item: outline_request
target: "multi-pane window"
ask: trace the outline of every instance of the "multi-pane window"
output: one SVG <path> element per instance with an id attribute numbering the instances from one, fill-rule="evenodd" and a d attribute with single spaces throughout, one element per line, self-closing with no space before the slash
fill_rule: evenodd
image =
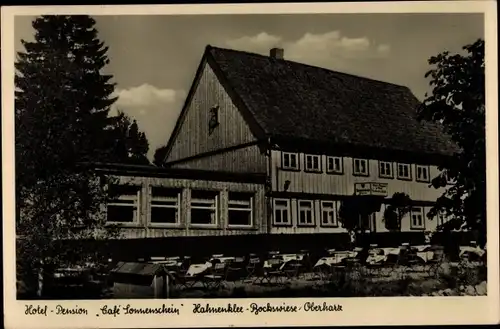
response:
<path id="1" fill-rule="evenodd" d="M 353 171 L 354 175 L 357 175 L 368 176 L 368 161 L 365 159 L 353 159 Z"/>
<path id="2" fill-rule="evenodd" d="M 301 225 L 314 225 L 313 205 L 313 201 L 305 200 L 299 200 L 298 203 L 298 224 Z"/>
<path id="3" fill-rule="evenodd" d="M 327 156 L 327 172 L 330 173 L 342 174 L 343 172 L 343 165 L 342 158 L 340 157 Z"/>
<path id="4" fill-rule="evenodd" d="M 429 171 L 429 167 L 427 166 L 420 165 L 416 165 L 416 180 L 422 182 L 429 182 L 430 180 Z"/>
<path id="5" fill-rule="evenodd" d="M 218 192 L 212 191 L 192 190 L 191 193 L 191 203 L 190 201 L 191 218 L 190 220 L 191 224 L 202 225 L 217 225 L 218 207 Z"/>
<path id="6" fill-rule="evenodd" d="M 298 154 L 296 153 L 283 153 L 282 164 L 282 168 L 285 169 L 290 169 L 297 170 L 299 169 L 298 158 Z"/>
<path id="7" fill-rule="evenodd" d="M 336 202 L 334 201 L 322 201 L 321 204 L 321 225 L 324 226 L 338 226 L 337 217 L 337 213 Z"/>
<path id="8" fill-rule="evenodd" d="M 411 210 L 411 229 L 424 229 L 425 227 L 424 216 L 422 207 L 413 207 Z"/>
<path id="9" fill-rule="evenodd" d="M 274 224 L 277 225 L 287 225 L 291 224 L 290 207 L 290 201 L 287 199 L 275 199 L 274 202 Z"/>
<path id="10" fill-rule="evenodd" d="M 379 175 L 380 177 L 389 178 L 393 178 L 392 162 L 381 161 L 379 163 Z"/>
<path id="11" fill-rule="evenodd" d="M 179 223 L 179 214 L 180 206 L 181 190 L 168 188 L 158 187 L 153 187 L 151 193 L 152 191 L 151 206 L 151 215 L 150 222 L 156 224 L 175 224 Z"/>
<path id="12" fill-rule="evenodd" d="M 229 192 L 228 209 L 228 226 L 251 226 L 253 223 L 253 194 L 247 193 Z"/>
<path id="13" fill-rule="evenodd" d="M 320 161 L 321 157 L 318 155 L 306 155 L 305 158 L 305 170 L 308 171 L 314 171 L 318 172 L 321 171 Z"/>
<path id="14" fill-rule="evenodd" d="M 140 187 L 136 186 L 122 185 L 117 186 L 111 186 L 109 190 L 110 195 L 112 198 L 107 205 L 107 222 L 126 223 L 133 223 L 138 221 L 139 197 Z"/>
<path id="15" fill-rule="evenodd" d="M 409 164 L 399 163 L 397 164 L 398 172 L 397 170 L 398 177 L 399 179 L 410 180 L 411 178 L 411 168 Z"/>

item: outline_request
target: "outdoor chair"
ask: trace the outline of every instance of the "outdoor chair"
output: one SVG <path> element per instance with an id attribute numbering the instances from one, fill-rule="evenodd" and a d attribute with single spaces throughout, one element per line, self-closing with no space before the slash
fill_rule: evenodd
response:
<path id="1" fill-rule="evenodd" d="M 228 264 L 224 262 L 216 262 L 210 271 L 210 274 L 208 274 L 204 275 L 204 285 L 209 289 L 217 289 L 222 286 L 226 277 L 226 271 L 228 267 Z"/>
<path id="2" fill-rule="evenodd" d="M 427 266 L 428 270 L 427 270 L 429 277 L 436 277 L 438 273 L 439 266 L 445 261 L 446 257 L 443 248 L 434 248 L 433 250 L 433 254 L 432 258 L 427 261 Z"/>
<path id="3" fill-rule="evenodd" d="M 260 266 L 261 267 L 262 266 L 260 258 L 254 257 L 250 257 L 252 258 L 249 258 L 248 262 L 245 267 L 245 274 L 242 281 L 245 282 L 250 282 L 252 277 L 255 276 Z"/>
<path id="4" fill-rule="evenodd" d="M 302 265 L 300 269 L 303 273 L 309 273 L 313 272 L 313 264 L 311 261 L 311 256 L 308 250 L 301 250 L 301 252 L 300 252 L 303 256 L 301 263 Z"/>
<path id="5" fill-rule="evenodd" d="M 202 274 L 190 276 L 185 273 L 186 272 L 183 273 L 179 271 L 175 272 L 169 272 L 174 278 L 174 286 L 178 287 L 180 289 L 188 289 L 192 288 L 199 282 L 202 277 Z"/>
<path id="6" fill-rule="evenodd" d="M 264 269 L 263 274 L 258 280 L 261 284 L 265 283 L 272 284 L 280 284 L 284 283 L 284 280 L 287 279 L 290 274 L 286 271 L 281 268 L 283 264 L 281 259 L 277 258 L 272 258 L 267 261 L 270 267 Z"/>
<path id="7" fill-rule="evenodd" d="M 191 264 L 191 257 L 187 256 L 186 255 L 183 259 L 182 263 L 179 269 L 179 273 L 185 274 L 188 270 Z"/>
<path id="8" fill-rule="evenodd" d="M 226 274 L 226 281 L 233 281 L 239 279 L 244 275 L 245 267 L 245 258 L 243 257 L 236 257 L 233 261 L 228 264 Z"/>
<path id="9" fill-rule="evenodd" d="M 281 269 L 286 275 L 287 278 L 290 279 L 298 277 L 303 266 L 302 261 L 296 260 L 291 260 L 285 263 L 284 263 Z"/>

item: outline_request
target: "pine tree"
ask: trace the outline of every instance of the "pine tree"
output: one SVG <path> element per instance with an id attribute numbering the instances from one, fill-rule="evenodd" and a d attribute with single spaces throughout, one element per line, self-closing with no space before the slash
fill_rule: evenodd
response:
<path id="1" fill-rule="evenodd" d="M 106 130 L 112 122 L 108 119 L 108 112 L 115 99 L 111 97 L 115 86 L 111 82 L 112 76 L 100 73 L 109 60 L 106 54 L 108 49 L 97 37 L 94 19 L 88 16 L 41 16 L 33 21 L 32 25 L 35 30 L 35 42 L 22 41 L 25 51 L 17 54 L 15 83 L 16 157 L 17 256 L 18 275 L 24 279 L 36 277 L 42 269 L 54 266 L 62 261 L 83 261 L 87 254 L 80 251 L 60 247 L 60 241 L 70 239 L 98 239 L 110 237 L 115 233 L 105 227 L 101 208 L 108 198 L 104 188 L 110 183 L 108 178 L 98 176 L 91 170 L 81 166 L 82 162 L 106 161 L 113 152 L 103 140 L 107 135 Z"/>

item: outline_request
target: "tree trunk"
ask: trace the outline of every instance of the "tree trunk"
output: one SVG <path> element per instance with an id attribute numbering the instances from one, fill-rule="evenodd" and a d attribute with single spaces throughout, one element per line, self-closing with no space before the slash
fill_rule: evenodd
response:
<path id="1" fill-rule="evenodd" d="M 43 295 L 43 291 L 44 275 L 44 271 L 43 269 L 44 265 L 43 261 L 40 261 L 40 266 L 37 272 L 37 297 L 40 297 L 40 299 Z"/>

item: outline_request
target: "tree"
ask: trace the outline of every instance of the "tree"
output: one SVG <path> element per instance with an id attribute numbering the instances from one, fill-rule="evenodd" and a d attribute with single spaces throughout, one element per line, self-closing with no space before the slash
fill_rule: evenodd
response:
<path id="1" fill-rule="evenodd" d="M 157 148 L 154 155 L 153 164 L 159 167 L 162 167 L 164 163 L 167 152 L 167 145 Z"/>
<path id="2" fill-rule="evenodd" d="M 109 143 L 108 148 L 114 151 L 108 161 L 110 162 L 132 164 L 146 165 L 150 163 L 147 157 L 147 153 L 149 149 L 149 144 L 144 132 L 140 132 L 136 120 L 131 121 L 130 117 L 129 117 L 119 110 L 118 115 L 111 118 L 111 123 L 106 132 L 108 134 L 106 141 Z"/>
<path id="3" fill-rule="evenodd" d="M 401 231 L 401 226 L 402 218 L 410 212 L 411 206 L 411 199 L 407 194 L 399 192 L 393 193 L 393 195 L 389 203 L 384 212 L 383 218 L 386 228 L 390 231 Z"/>
<path id="4" fill-rule="evenodd" d="M 112 76 L 100 73 L 109 61 L 106 54 L 108 49 L 97 37 L 95 22 L 90 16 L 40 16 L 31 23 L 35 31 L 35 42 L 22 41 L 25 51 L 17 54 L 15 83 L 16 165 L 16 218 L 18 278 L 35 278 L 43 270 L 64 261 L 71 262 L 84 261 L 88 255 L 84 251 L 61 248 L 61 241 L 75 239 L 101 240 L 115 235 L 117 231 L 104 225 L 105 221 L 101 207 L 109 199 L 105 187 L 112 183 L 111 178 L 98 176 L 91 168 L 80 166 L 82 162 L 107 161 L 113 152 L 104 141 L 110 122 L 108 115 L 110 107 L 116 99 L 111 96 L 114 90 L 114 84 L 110 82 Z M 40 280 L 37 293 L 41 294 Z"/>
<path id="5" fill-rule="evenodd" d="M 447 51 L 430 58 L 429 63 L 433 68 L 427 72 L 425 76 L 430 78 L 430 84 L 433 88 L 431 95 L 427 95 L 418 111 L 421 119 L 440 123 L 444 130 L 456 145 L 458 149 L 451 158 L 440 166 L 441 173 L 431 181 L 434 188 L 445 188 L 445 190 L 427 216 L 434 219 L 440 212 L 450 219 L 442 228 L 447 231 L 459 228 L 466 228 L 476 233 L 476 241 L 483 246 L 486 242 L 486 164 L 485 141 L 485 79 L 484 40 L 480 39 L 475 42 L 463 47 L 465 54 L 458 54 L 452 55 Z"/>
<path id="6" fill-rule="evenodd" d="M 342 202 L 339 209 L 339 220 L 344 228 L 356 238 L 355 244 L 359 244 L 358 238 L 363 237 L 370 224 L 369 225 L 370 216 L 375 212 L 380 211 L 382 203 L 388 203 L 383 217 L 386 227 L 390 230 L 400 230 L 402 218 L 410 211 L 411 201 L 410 197 L 404 193 L 395 193 L 389 201 L 377 196 L 354 196 L 343 201 Z"/>

